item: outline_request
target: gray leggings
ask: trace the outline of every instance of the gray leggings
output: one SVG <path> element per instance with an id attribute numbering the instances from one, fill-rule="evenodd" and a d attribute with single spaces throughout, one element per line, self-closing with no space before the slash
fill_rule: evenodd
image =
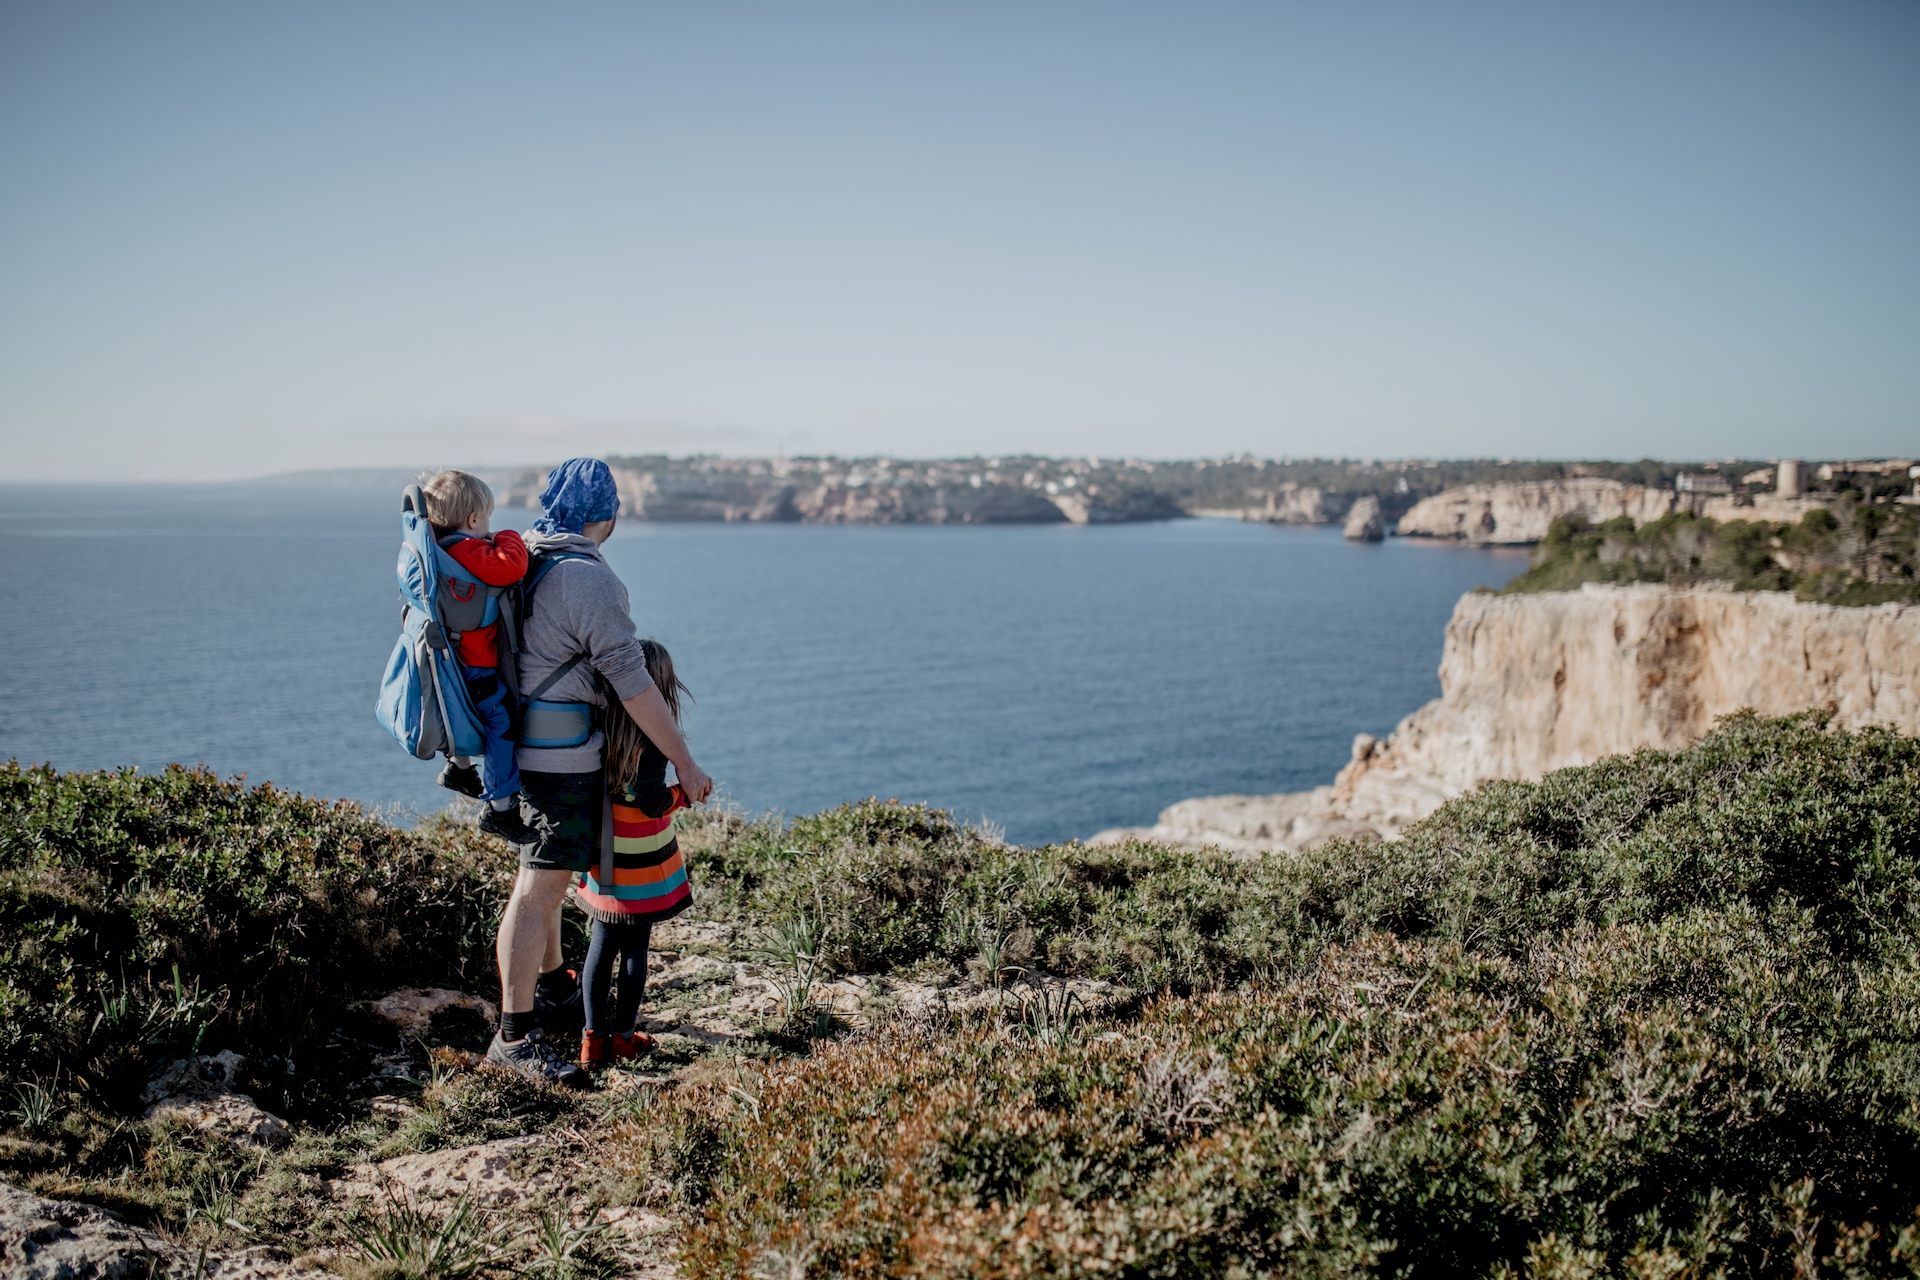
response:
<path id="1" fill-rule="evenodd" d="M 633 1032 L 646 981 L 651 921 L 612 923 L 595 919 L 582 982 L 586 1028 L 595 1032 L 628 1033 Z M 609 997 L 617 956 L 619 971 L 618 991 L 610 1007 Z"/>

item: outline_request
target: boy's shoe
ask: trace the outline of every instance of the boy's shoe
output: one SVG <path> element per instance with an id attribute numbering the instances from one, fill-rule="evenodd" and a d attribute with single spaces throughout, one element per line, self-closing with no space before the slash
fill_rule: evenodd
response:
<path id="1" fill-rule="evenodd" d="M 489 806 L 482 815 L 478 824 L 480 830 L 497 836 L 514 845 L 526 845 L 534 843 L 539 839 L 538 833 L 524 821 L 517 805 L 504 810 L 497 810 Z"/>
<path id="2" fill-rule="evenodd" d="M 546 1040 L 543 1031 L 537 1028 L 520 1041 L 509 1044 L 503 1041 L 497 1031 L 486 1056 L 487 1063 L 513 1070 L 540 1083 L 581 1090 L 591 1088 L 591 1077 L 579 1067 L 564 1061 Z"/>
<path id="3" fill-rule="evenodd" d="M 607 1065 L 612 1060 L 611 1055 L 613 1047 L 614 1034 L 585 1029 L 582 1034 L 581 1046 L 578 1060 L 581 1067 L 590 1068 Z"/>
<path id="4" fill-rule="evenodd" d="M 606 1054 L 606 1061 L 613 1062 L 628 1061 L 653 1052 L 657 1044 L 650 1035 L 638 1031 L 626 1033 L 610 1033 Z"/>
<path id="5" fill-rule="evenodd" d="M 567 969 L 565 978 L 555 983 L 545 979 L 536 984 L 533 1013 L 540 1026 L 554 1032 L 562 1033 L 580 1030 L 584 1027 L 584 1003 L 576 970 Z"/>
<path id="6" fill-rule="evenodd" d="M 437 781 L 439 786 L 476 799 L 482 798 L 484 789 L 478 769 L 471 765 L 459 765 L 450 760 L 438 775 Z"/>

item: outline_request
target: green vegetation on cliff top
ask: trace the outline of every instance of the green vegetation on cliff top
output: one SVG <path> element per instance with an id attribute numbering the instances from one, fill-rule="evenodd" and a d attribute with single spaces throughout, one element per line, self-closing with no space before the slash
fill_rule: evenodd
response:
<path id="1" fill-rule="evenodd" d="M 1505 587 L 1507 592 L 1566 591 L 1587 583 L 1664 583 L 1676 586 L 1722 584 L 1738 590 L 1793 591 L 1799 599 L 1842 605 L 1920 602 L 1920 508 L 1842 500 L 1829 510 L 1815 510 L 1796 523 L 1741 521 L 1720 523 L 1681 512 L 1636 527 L 1629 516 L 1594 525 L 1576 518 L 1554 521 L 1546 539 L 1536 548 L 1530 568 Z"/>
<path id="2" fill-rule="evenodd" d="M 1643 752 L 1463 796 L 1395 843 L 1335 843 L 1294 858 L 1245 859 L 1145 845 L 1011 849 L 919 806 L 864 802 L 788 824 L 709 816 L 687 833 L 703 916 L 815 937 L 831 969 L 962 984 L 1019 966 L 1046 1000 L 890 1021 L 812 1041 L 776 1030 L 637 1098 L 542 1101 L 450 1065 L 414 1089 L 422 1110 L 395 1129 L 350 1090 L 323 1099 L 320 1060 L 372 1040 L 355 1002 L 388 986 L 432 980 L 487 990 L 483 943 L 510 866 L 505 852 L 449 819 L 399 833 L 356 812 L 191 773 L 76 775 L 0 770 L 0 972 L 10 1085 L 58 1100 L 17 1110 L 0 1147 L 5 1176 L 49 1193 L 101 1199 L 191 1232 L 254 1231 L 306 1248 L 345 1242 L 352 1214 L 309 1190 L 352 1160 L 558 1125 L 586 1150 L 546 1168 L 574 1208 L 644 1203 L 678 1218 L 689 1276 L 1609 1276 L 1912 1275 L 1920 1265 L 1920 741 L 1885 731 L 1832 732 L 1813 715 L 1768 722 L 1740 715 L 1681 753 Z M 217 1142 L 130 1118 L 120 1082 L 194 1038 L 283 1058 L 298 1134 L 285 1152 L 236 1156 Z M 1057 977 L 1106 977 L 1136 993 L 1097 1013 L 1061 1009 Z M 92 1014 L 125 999 L 118 1048 L 92 1031 Z M 214 1194 L 231 1225 L 214 1229 L 193 1208 Z M 274 1006 L 276 982 L 291 982 L 301 1016 Z"/>

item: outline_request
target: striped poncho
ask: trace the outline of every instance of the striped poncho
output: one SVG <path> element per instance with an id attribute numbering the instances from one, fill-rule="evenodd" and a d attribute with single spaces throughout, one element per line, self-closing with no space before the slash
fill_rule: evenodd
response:
<path id="1" fill-rule="evenodd" d="M 664 784 L 666 757 L 648 742 L 634 781 L 611 795 L 607 826 L 612 841 L 603 833 L 601 860 L 577 878 L 574 888 L 575 902 L 591 917 L 613 923 L 669 920 L 692 903 L 691 887 L 676 835 L 677 815 L 687 804 L 682 788 Z M 611 878 L 605 878 L 610 863 Z"/>

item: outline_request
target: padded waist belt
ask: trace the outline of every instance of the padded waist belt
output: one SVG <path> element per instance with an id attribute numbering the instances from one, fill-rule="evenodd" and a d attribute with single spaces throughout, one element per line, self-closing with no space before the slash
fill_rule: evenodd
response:
<path id="1" fill-rule="evenodd" d="M 519 745 L 535 749 L 577 747 L 587 742 L 593 731 L 593 704 L 534 700 L 525 705 Z"/>

